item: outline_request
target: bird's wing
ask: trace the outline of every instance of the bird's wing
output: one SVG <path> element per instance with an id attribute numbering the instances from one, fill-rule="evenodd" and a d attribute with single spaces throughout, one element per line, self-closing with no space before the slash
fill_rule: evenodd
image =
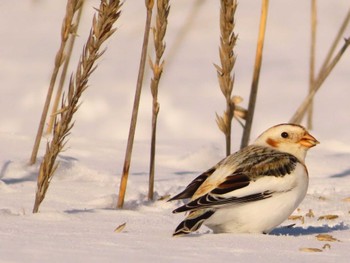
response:
<path id="1" fill-rule="evenodd" d="M 191 198 L 193 195 L 202 184 L 216 169 L 217 168 L 213 167 L 200 175 L 193 180 L 184 190 L 167 201 L 169 201 Z"/>
<path id="2" fill-rule="evenodd" d="M 197 177 L 181 192 L 170 199 L 168 201 L 191 198 L 192 199 L 199 195 L 203 195 L 203 194 L 208 192 L 212 189 L 215 188 L 216 184 L 225 180 L 226 175 L 232 174 L 235 170 L 235 166 L 240 160 L 239 155 L 240 157 L 240 151 L 228 156 L 222 160 L 217 164 L 205 172 L 201 174 Z M 212 182 L 216 182 L 215 183 L 214 187 Z"/>
<path id="3" fill-rule="evenodd" d="M 174 210 L 174 213 L 189 211 L 206 208 L 215 208 L 230 204 L 240 204 L 260 200 L 271 197 L 273 193 L 290 190 L 293 186 L 294 178 L 290 176 L 290 179 L 281 182 L 281 178 L 293 172 L 299 162 L 297 158 L 292 155 L 274 150 L 266 147 L 254 146 L 247 149 L 248 150 L 238 152 L 235 157 L 228 157 L 218 164 L 216 169 L 199 186 L 193 195 L 190 202 Z M 235 167 L 234 171 L 230 173 L 228 167 Z"/>

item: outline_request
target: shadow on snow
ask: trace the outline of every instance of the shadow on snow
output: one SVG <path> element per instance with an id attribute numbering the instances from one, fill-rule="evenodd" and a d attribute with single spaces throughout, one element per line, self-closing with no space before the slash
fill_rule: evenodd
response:
<path id="1" fill-rule="evenodd" d="M 280 227 L 273 230 L 270 234 L 271 235 L 285 235 L 294 236 L 307 235 L 322 234 L 329 233 L 335 231 L 348 230 L 350 227 L 342 222 L 332 226 L 325 225 L 321 226 L 310 226 L 305 228 L 301 227 Z"/>
<path id="2" fill-rule="evenodd" d="M 346 169 L 348 170 L 343 170 L 345 171 L 329 176 L 332 178 L 341 178 L 345 177 L 350 176 L 350 169 Z"/>

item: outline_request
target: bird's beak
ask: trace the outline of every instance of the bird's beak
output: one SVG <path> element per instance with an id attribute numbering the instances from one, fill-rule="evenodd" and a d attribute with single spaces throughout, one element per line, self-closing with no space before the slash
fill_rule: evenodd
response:
<path id="1" fill-rule="evenodd" d="M 306 132 L 304 136 L 301 139 L 299 143 L 303 146 L 309 148 L 313 147 L 318 144 L 319 144 L 319 141 L 317 139 L 307 132 Z"/>

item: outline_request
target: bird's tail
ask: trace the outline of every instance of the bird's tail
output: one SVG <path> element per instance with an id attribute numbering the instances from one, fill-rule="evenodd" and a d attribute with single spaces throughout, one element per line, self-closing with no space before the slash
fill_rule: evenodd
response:
<path id="1" fill-rule="evenodd" d="M 198 210 L 196 211 L 191 211 L 184 221 L 182 221 L 177 227 L 173 234 L 173 236 L 179 236 L 191 233 L 199 229 L 203 222 L 215 213 L 215 210 Z"/>

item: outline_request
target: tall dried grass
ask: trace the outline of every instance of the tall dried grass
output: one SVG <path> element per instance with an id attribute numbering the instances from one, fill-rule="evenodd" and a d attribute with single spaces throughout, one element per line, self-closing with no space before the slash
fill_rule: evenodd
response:
<path id="1" fill-rule="evenodd" d="M 172 63 L 185 39 L 192 31 L 197 17 L 202 8 L 206 2 L 206 0 L 193 0 L 192 5 L 188 14 L 183 20 L 182 26 L 176 35 L 172 43 L 168 48 L 167 55 L 167 67 L 170 68 Z"/>
<path id="2" fill-rule="evenodd" d="M 350 37 L 344 39 L 345 41 L 340 49 L 336 55 L 334 55 L 335 50 L 343 36 L 346 29 L 350 21 L 350 9 L 349 9 L 343 21 L 333 42 L 320 69 L 317 75 L 312 84 L 312 88 L 310 89 L 309 93 L 306 97 L 302 102 L 290 120 L 290 122 L 297 123 L 301 123 L 309 107 L 312 102 L 313 98 L 323 83 L 336 65 L 350 44 L 349 41 Z"/>
<path id="3" fill-rule="evenodd" d="M 138 112 L 140 102 L 140 98 L 142 89 L 143 78 L 145 69 L 146 58 L 149 39 L 149 34 L 151 26 L 152 15 L 152 11 L 154 4 L 154 0 L 145 0 L 145 4 L 147 13 L 145 25 L 144 35 L 142 49 L 141 54 L 141 58 L 139 66 L 138 76 L 135 93 L 134 100 L 132 115 L 130 125 L 126 151 L 125 156 L 122 174 L 119 190 L 118 202 L 117 203 L 117 208 L 123 208 L 124 202 L 126 191 L 131 161 L 134 140 L 136 128 Z"/>
<path id="4" fill-rule="evenodd" d="M 295 123 L 301 123 L 302 119 L 305 114 L 310 103 L 323 83 L 332 71 L 343 55 L 350 44 L 350 37 L 345 39 L 345 41 L 343 45 L 335 56 L 330 62 L 328 66 L 326 67 L 322 73 L 317 79 L 314 84 L 313 88 L 302 102 L 295 113 L 290 120 L 290 122 Z"/>
<path id="5" fill-rule="evenodd" d="M 316 60 L 315 62 L 316 54 L 316 40 L 317 18 L 317 0 L 311 0 L 311 38 L 310 51 L 309 72 L 309 92 L 311 92 L 314 86 L 315 78 L 315 66 Z M 307 128 L 312 130 L 313 126 L 313 101 L 312 99 L 308 108 L 307 117 Z"/>
<path id="6" fill-rule="evenodd" d="M 73 119 L 74 113 L 78 110 L 79 104 L 79 100 L 83 92 L 87 89 L 89 78 L 96 68 L 95 63 L 103 54 L 106 51 L 101 49 L 102 44 L 117 30 L 112 27 L 120 16 L 120 12 L 121 4 L 119 0 L 101 0 L 99 8 L 93 18 L 92 26 L 90 34 L 84 47 L 74 75 L 71 77 L 67 96 L 62 99 L 62 105 L 60 110 L 56 114 L 60 116 L 55 121 L 52 140 L 47 145 L 45 154 L 41 164 L 37 181 L 37 190 L 33 209 L 33 213 L 37 213 L 40 205 L 44 199 L 50 183 L 57 167 L 56 159 L 58 155 L 62 150 L 66 143 L 66 139 L 74 125 Z"/>
<path id="7" fill-rule="evenodd" d="M 253 78 L 251 86 L 251 90 L 249 99 L 248 110 L 246 118 L 246 121 L 242 138 L 241 143 L 241 148 L 242 148 L 248 145 L 250 136 L 253 119 L 255 108 L 256 100 L 257 96 L 260 73 L 262 61 L 263 48 L 265 36 L 267 18 L 268 14 L 269 0 L 262 0 L 262 10 L 260 20 L 259 34 L 258 38 L 256 54 L 254 67 Z"/>
<path id="8" fill-rule="evenodd" d="M 231 154 L 231 130 L 235 107 L 234 97 L 232 95 L 234 80 L 233 69 L 235 64 L 236 56 L 235 58 L 234 48 L 236 44 L 237 36 L 234 32 L 234 28 L 235 24 L 234 17 L 237 6 L 237 0 L 221 0 L 220 19 L 220 32 L 221 32 L 219 53 L 221 65 L 213 64 L 216 67 L 220 88 L 226 100 L 226 109 L 221 117 L 216 113 L 216 121 L 219 128 L 225 135 L 226 149 L 226 155 Z"/>
<path id="9" fill-rule="evenodd" d="M 165 34 L 167 29 L 169 10 L 170 12 L 169 0 L 157 0 L 157 9 L 156 24 L 153 28 L 153 37 L 155 49 L 155 59 L 154 63 L 150 58 L 149 60 L 150 66 L 153 72 L 153 77 L 151 80 L 151 91 L 153 100 L 152 101 L 152 125 L 151 140 L 150 161 L 149 184 L 148 199 L 153 201 L 154 195 L 154 182 L 155 164 L 156 142 L 157 120 L 160 107 L 158 100 L 158 93 L 159 83 L 161 76 L 163 72 L 164 60 L 161 60 L 166 47 L 164 40 Z"/>
<path id="10" fill-rule="evenodd" d="M 70 35 L 69 38 L 68 44 L 66 48 L 67 49 L 66 53 L 67 53 L 65 60 L 60 77 L 60 78 L 53 105 L 51 110 L 51 114 L 46 132 L 46 133 L 51 135 L 54 124 L 56 118 L 56 114 L 55 113 L 57 112 L 62 95 L 67 75 L 68 68 L 72 54 L 74 45 L 75 44 L 75 40 L 77 36 L 77 32 L 80 22 L 82 14 L 85 1 L 86 0 L 81 0 L 81 5 L 77 14 L 74 21 L 74 26 Z"/>
<path id="11" fill-rule="evenodd" d="M 80 9 L 82 2 L 81 0 L 68 0 L 67 3 L 65 16 L 63 20 L 61 31 L 61 41 L 60 46 L 56 54 L 54 64 L 54 68 L 52 73 L 48 90 L 40 121 L 39 124 L 37 133 L 31 155 L 29 163 L 31 165 L 35 163 L 37 156 L 46 120 L 55 84 L 58 73 L 61 66 L 65 60 L 65 56 L 64 52 L 68 38 L 72 31 L 74 31 L 75 26 L 73 23 L 73 19 L 77 11 Z"/>

